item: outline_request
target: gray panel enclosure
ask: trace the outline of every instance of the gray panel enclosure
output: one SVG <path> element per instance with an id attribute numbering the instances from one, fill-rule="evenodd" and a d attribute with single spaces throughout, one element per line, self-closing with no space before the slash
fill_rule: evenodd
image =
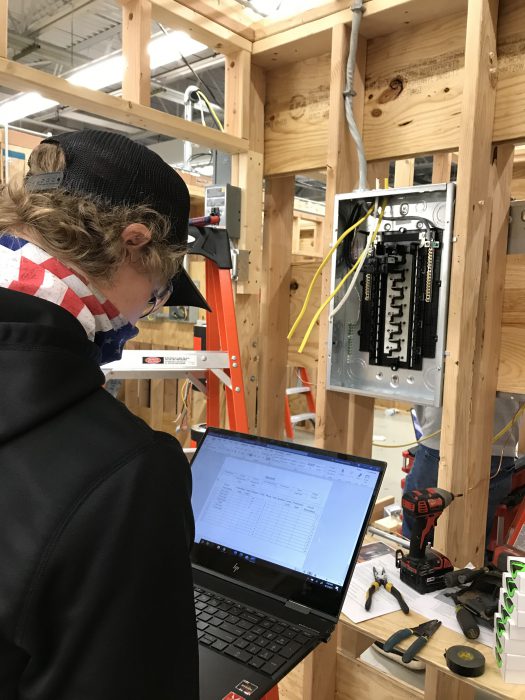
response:
<path id="1" fill-rule="evenodd" d="M 374 203 L 380 208 L 386 197 L 385 213 L 376 237 L 350 296 L 340 310 L 330 319 L 327 387 L 333 390 L 408 401 L 419 404 L 441 406 L 442 397 L 444 354 L 446 333 L 455 184 L 445 184 L 381 190 L 360 191 L 335 196 L 334 241 Z M 378 223 L 377 210 L 361 224 L 350 245 L 341 244 L 333 257 L 332 272 L 332 291 L 355 262 L 369 234 L 374 231 Z M 349 284 L 351 276 L 330 304 L 331 312 L 337 306 Z"/>

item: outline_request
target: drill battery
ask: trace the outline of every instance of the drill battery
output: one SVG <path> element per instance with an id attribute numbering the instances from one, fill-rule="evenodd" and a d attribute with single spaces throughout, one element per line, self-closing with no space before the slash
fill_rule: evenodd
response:
<path id="1" fill-rule="evenodd" d="M 445 588 L 446 584 L 444 579 L 446 574 L 454 570 L 453 565 L 447 557 L 434 550 L 430 546 L 426 548 L 424 558 L 416 558 L 406 554 L 401 550 L 396 550 L 396 565 L 400 570 L 400 576 L 401 580 L 421 594 Z"/>

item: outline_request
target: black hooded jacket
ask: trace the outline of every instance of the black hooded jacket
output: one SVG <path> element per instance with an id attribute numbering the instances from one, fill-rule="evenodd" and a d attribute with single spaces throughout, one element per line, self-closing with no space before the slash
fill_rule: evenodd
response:
<path id="1" fill-rule="evenodd" d="M 104 390 L 96 346 L 89 341 L 80 323 L 64 309 L 41 299 L 0 288 L 0 700 L 198 700 L 198 659 L 189 550 L 193 541 L 189 467 L 178 442 L 169 435 L 153 431 Z"/>

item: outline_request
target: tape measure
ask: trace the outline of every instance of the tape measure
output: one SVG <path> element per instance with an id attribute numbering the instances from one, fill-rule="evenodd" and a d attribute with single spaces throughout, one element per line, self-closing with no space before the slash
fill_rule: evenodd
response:
<path id="1" fill-rule="evenodd" d="M 462 645 L 458 645 L 448 648 L 444 655 L 446 660 L 447 666 L 450 670 L 459 675 L 467 677 L 474 677 L 481 676 L 485 670 L 485 657 L 477 650 L 471 647 Z"/>

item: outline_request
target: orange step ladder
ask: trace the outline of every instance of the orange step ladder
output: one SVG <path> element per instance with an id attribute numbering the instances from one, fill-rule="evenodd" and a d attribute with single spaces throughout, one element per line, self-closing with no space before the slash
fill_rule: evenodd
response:
<path id="1" fill-rule="evenodd" d="M 212 257 L 205 249 L 206 243 L 204 236 L 218 236 L 220 230 L 208 229 L 208 234 L 204 231 L 201 239 L 197 239 L 191 252 L 204 255 L 206 259 L 206 298 L 212 310 L 207 312 L 206 331 L 206 351 L 220 350 L 228 352 L 230 385 L 225 381 L 229 428 L 241 432 L 248 432 L 248 424 L 236 320 L 231 273 L 231 257 L 228 240 L 226 235 L 227 251 L 222 249 L 222 255 L 217 253 L 219 239 L 215 239 L 215 250 Z M 220 379 L 215 372 L 208 372 L 207 387 L 206 422 L 208 426 L 218 427 L 220 422 Z M 279 691 L 276 685 L 261 700 L 279 700 Z M 202 349 L 202 340 L 194 339 L 194 347 L 197 351 Z"/>
<path id="2" fill-rule="evenodd" d="M 229 240 L 225 229 L 217 229 L 209 227 L 199 228 L 192 226 L 190 220 L 190 234 L 195 238 L 190 253 L 205 256 L 206 272 L 206 299 L 211 309 L 206 316 L 206 352 L 218 351 L 227 354 L 228 367 L 223 370 L 211 369 L 207 372 L 206 383 L 207 394 L 206 411 L 206 425 L 219 428 L 220 420 L 220 383 L 225 386 L 229 429 L 240 432 L 248 432 L 248 422 L 236 319 L 231 272 L 232 265 Z M 203 350 L 201 339 L 194 339 L 194 350 Z"/>
<path id="3" fill-rule="evenodd" d="M 297 369 L 299 382 L 296 387 L 290 387 L 286 388 L 285 401 L 285 428 L 286 436 L 290 439 L 294 439 L 294 424 L 308 420 L 312 420 L 315 425 L 316 413 L 315 399 L 313 393 L 312 384 L 310 381 L 305 367 L 300 367 Z M 309 412 L 291 415 L 289 399 L 290 395 L 305 394 L 308 410 Z"/>

